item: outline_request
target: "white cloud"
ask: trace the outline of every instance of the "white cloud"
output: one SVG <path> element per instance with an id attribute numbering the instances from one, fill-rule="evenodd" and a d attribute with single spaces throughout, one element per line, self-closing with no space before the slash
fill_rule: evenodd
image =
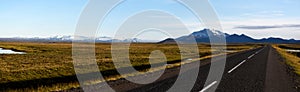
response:
<path id="1" fill-rule="evenodd" d="M 300 18 L 288 18 L 282 19 L 276 18 L 278 19 L 249 19 L 230 21 L 223 21 L 221 22 L 224 30 L 224 32 L 232 34 L 234 33 L 239 34 L 246 34 L 252 37 L 257 38 L 277 37 L 281 37 L 287 39 L 295 38 L 300 40 L 300 30 L 299 28 L 291 27 L 286 27 L 267 29 L 259 29 L 261 30 L 254 29 L 256 30 L 250 29 L 237 29 L 234 27 L 242 25 L 251 26 L 263 26 L 268 25 L 266 26 L 275 25 L 279 25 L 296 24 L 300 24 L 300 22 L 298 21 Z"/>
<path id="2" fill-rule="evenodd" d="M 278 10 L 274 11 L 264 11 L 249 13 L 245 13 L 240 16 L 243 17 L 247 17 L 254 18 L 252 17 L 257 18 L 268 18 L 277 17 L 284 16 L 285 15 L 284 11 L 281 11 Z"/>

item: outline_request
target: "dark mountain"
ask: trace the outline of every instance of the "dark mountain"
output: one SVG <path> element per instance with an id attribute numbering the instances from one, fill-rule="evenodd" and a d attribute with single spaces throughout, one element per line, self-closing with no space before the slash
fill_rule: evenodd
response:
<path id="1" fill-rule="evenodd" d="M 228 43 L 244 43 L 251 42 L 255 42 L 258 41 L 248 36 L 243 34 L 242 35 L 232 34 L 234 35 L 230 35 L 226 37 L 227 44 Z"/>
<path id="2" fill-rule="evenodd" d="M 176 43 L 175 39 L 171 38 L 168 38 L 164 40 L 157 43 L 167 44 L 172 43 Z"/>
<path id="3" fill-rule="evenodd" d="M 195 39 L 197 41 L 195 42 L 200 42 L 209 43 L 211 39 L 208 38 L 213 37 L 215 39 L 220 39 L 225 36 L 225 37 L 229 36 L 229 35 L 225 33 L 225 34 L 219 31 L 217 31 L 213 30 L 213 31 L 209 29 L 204 29 L 200 31 L 194 32 L 191 34 L 187 36 L 183 36 L 176 39 L 174 40 L 181 42 L 194 42 L 191 40 Z"/>
<path id="4" fill-rule="evenodd" d="M 275 38 L 271 37 L 267 39 L 265 39 L 267 38 L 261 39 L 257 42 L 266 43 L 300 43 L 300 40 L 290 39 L 288 40 L 280 38 Z"/>
<path id="5" fill-rule="evenodd" d="M 180 37 L 175 39 L 170 38 L 162 41 L 158 43 L 175 43 L 175 41 L 188 43 L 190 42 L 194 42 L 191 40 L 195 39 L 197 43 L 208 43 L 211 41 L 209 40 L 215 39 L 213 40 L 224 38 L 225 36 L 227 44 L 228 43 L 300 43 L 300 40 L 296 40 L 292 39 L 289 40 L 280 38 L 273 38 L 273 37 L 261 39 L 255 39 L 243 34 L 241 35 L 234 34 L 230 35 L 226 33 L 222 33 L 222 32 L 217 30 L 203 29 L 203 30 L 195 32 L 189 35 Z M 211 38 L 213 39 L 210 39 Z"/>

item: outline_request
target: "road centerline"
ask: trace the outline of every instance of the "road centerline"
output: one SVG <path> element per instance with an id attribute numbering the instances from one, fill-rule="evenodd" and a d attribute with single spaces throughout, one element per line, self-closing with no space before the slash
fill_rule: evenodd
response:
<path id="1" fill-rule="evenodd" d="M 236 69 L 244 63 L 245 63 L 247 59 L 244 60 L 240 63 L 234 67 L 230 70 L 227 72 L 230 73 Z M 254 54 L 253 54 L 247 58 L 249 59 L 253 57 L 264 49 L 265 48 L 262 49 L 258 51 Z"/>
<path id="2" fill-rule="evenodd" d="M 230 73 L 240 66 L 241 65 L 247 61 L 245 60 L 242 61 L 242 62 L 237 65 L 229 71 L 227 72 Z"/>
<path id="3" fill-rule="evenodd" d="M 252 54 L 252 55 L 247 58 L 249 59 L 251 58 L 256 55 L 254 54 Z"/>
<path id="4" fill-rule="evenodd" d="M 210 88 L 218 82 L 216 81 L 213 82 L 207 86 L 205 87 L 200 91 L 198 92 L 204 92 Z"/>

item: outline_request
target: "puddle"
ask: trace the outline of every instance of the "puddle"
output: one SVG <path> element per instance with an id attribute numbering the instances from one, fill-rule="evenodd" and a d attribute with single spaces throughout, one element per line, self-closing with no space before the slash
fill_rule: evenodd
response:
<path id="1" fill-rule="evenodd" d="M 11 50 L 7 50 L 7 49 L 0 48 L 0 54 L 27 54 L 24 52 L 19 52 Z"/>

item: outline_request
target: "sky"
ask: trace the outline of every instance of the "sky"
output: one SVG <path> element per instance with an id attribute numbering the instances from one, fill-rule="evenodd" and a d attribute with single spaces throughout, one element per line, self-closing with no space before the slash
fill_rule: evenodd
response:
<path id="1" fill-rule="evenodd" d="M 126 32 L 135 33 L 135 36 L 142 39 L 153 40 L 161 40 L 170 37 L 177 37 L 187 35 L 192 32 L 201 30 L 205 27 L 199 19 L 188 9 L 181 4 L 178 3 L 171 0 L 127 0 L 114 8 L 103 21 L 103 24 L 99 28 L 97 36 L 103 36 L 114 37 L 120 28 L 126 23 Z M 210 3 L 215 10 L 219 19 L 223 29 L 221 31 L 231 34 L 245 34 L 257 39 L 272 37 L 279 37 L 287 39 L 300 39 L 300 0 L 209 0 Z M 1 29 L 0 38 L 13 37 L 49 37 L 59 35 L 74 35 L 77 23 L 83 10 L 87 4 L 89 0 L 0 0 L 0 31 Z M 165 27 L 165 30 L 147 28 L 139 34 L 138 30 L 134 29 L 135 26 L 142 25 L 146 25 L 149 19 L 154 20 L 156 19 L 161 21 L 153 24 L 161 25 L 158 27 Z M 186 26 L 181 26 L 181 22 Z M 146 17 L 138 16 L 142 15 Z M 126 37 L 122 37 L 124 40 Z"/>

